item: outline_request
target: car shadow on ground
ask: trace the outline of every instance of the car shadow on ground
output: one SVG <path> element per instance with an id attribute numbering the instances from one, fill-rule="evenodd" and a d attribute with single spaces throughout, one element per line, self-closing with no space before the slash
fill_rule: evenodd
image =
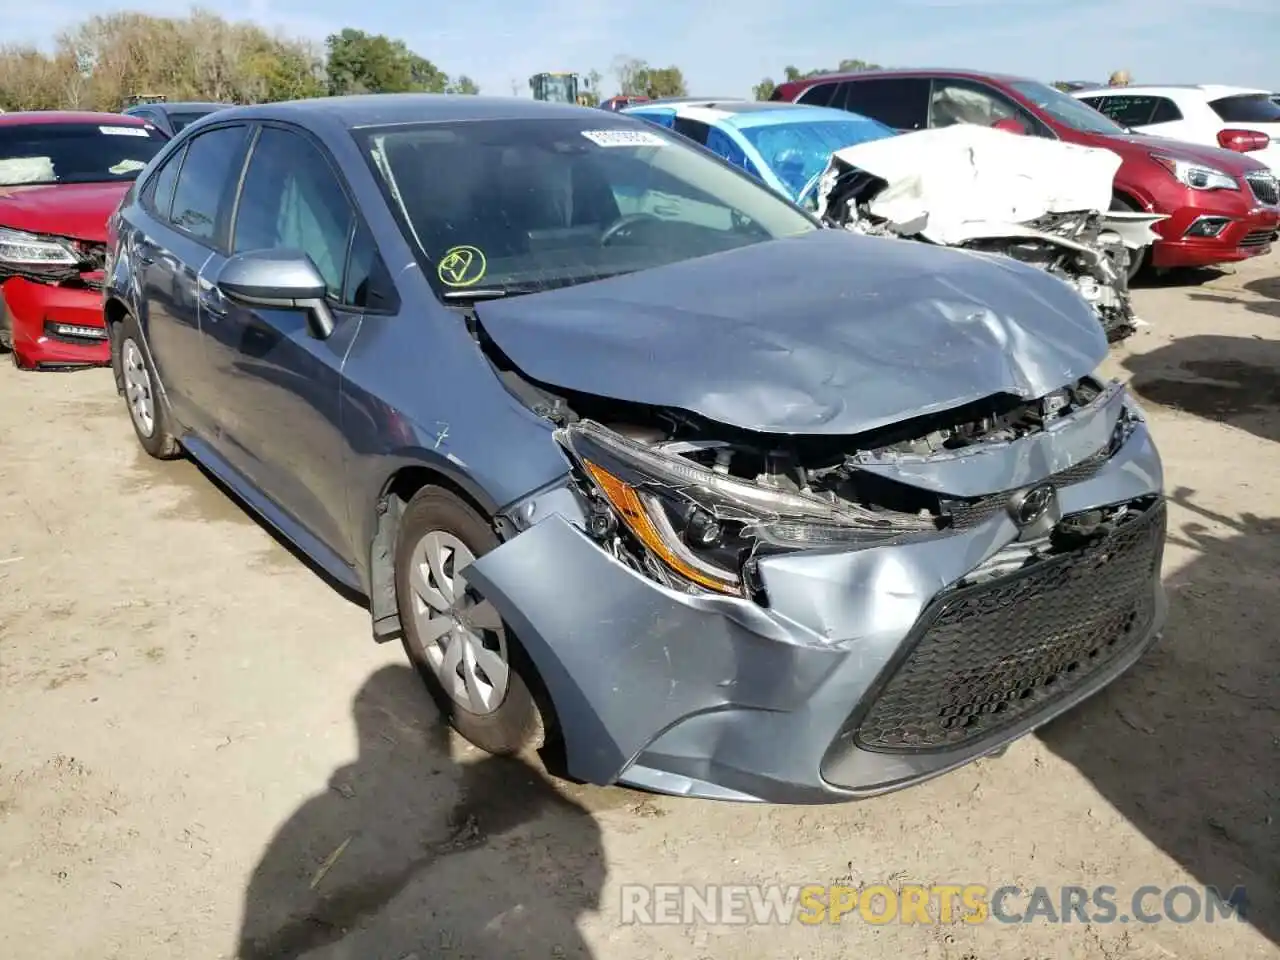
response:
<path id="1" fill-rule="evenodd" d="M 1213 335 L 1181 337 L 1149 352 L 1127 356 L 1122 362 L 1133 375 L 1129 385 L 1140 399 L 1234 426 L 1267 440 L 1280 441 L 1280 341 L 1257 338 Z"/>
<path id="2" fill-rule="evenodd" d="M 1179 288 L 1201 286 L 1229 275 L 1225 270 L 1213 267 L 1184 267 L 1142 271 L 1130 285 L 1136 289 Z"/>
<path id="3" fill-rule="evenodd" d="M 1042 729 L 1040 736 L 1047 746 L 1082 772 L 1109 803 L 1203 885 L 1215 886 L 1224 897 L 1242 885 L 1246 894 L 1246 919 L 1273 942 L 1280 943 L 1280 722 L 1280 649 L 1274 628 L 1280 604 L 1275 585 L 1280 562 L 1280 517 L 1265 518 L 1246 513 L 1238 518 L 1217 515 L 1195 504 L 1194 491 L 1179 489 L 1170 498 L 1200 517 L 1169 540 L 1196 551 L 1195 560 L 1165 580 L 1171 604 L 1166 633 L 1135 667 L 1094 698 Z M 1231 531 L 1222 536 L 1208 524 Z"/>
<path id="4" fill-rule="evenodd" d="M 336 960 L 422 960 L 433 957 L 535 957 L 588 958 L 592 956 L 575 925 L 580 914 L 598 909 L 605 872 L 599 825 L 585 809 L 555 790 L 541 772 L 521 759 L 486 757 L 471 763 L 452 762 L 449 735 L 410 668 L 389 665 L 370 676 L 352 703 L 360 753 L 353 763 L 335 772 L 326 791 L 305 802 L 281 827 L 252 875 L 246 894 L 238 957 L 244 960 L 309 957 Z"/>

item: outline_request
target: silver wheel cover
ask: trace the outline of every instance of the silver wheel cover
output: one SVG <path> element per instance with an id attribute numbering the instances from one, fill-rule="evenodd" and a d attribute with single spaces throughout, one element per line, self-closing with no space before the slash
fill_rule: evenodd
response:
<path id="1" fill-rule="evenodd" d="M 423 536 L 412 551 L 408 580 L 417 651 L 423 662 L 431 667 L 443 688 L 458 705 L 475 715 L 489 715 L 504 703 L 509 681 L 509 660 L 503 625 L 493 606 L 469 593 L 461 573 L 475 558 L 466 545 L 450 533 L 435 530 Z"/>
<path id="2" fill-rule="evenodd" d="M 155 429 L 155 406 L 150 376 L 140 349 L 132 338 L 125 338 L 121 348 L 121 360 L 126 400 L 132 421 L 140 435 L 149 439 L 153 434 Z"/>

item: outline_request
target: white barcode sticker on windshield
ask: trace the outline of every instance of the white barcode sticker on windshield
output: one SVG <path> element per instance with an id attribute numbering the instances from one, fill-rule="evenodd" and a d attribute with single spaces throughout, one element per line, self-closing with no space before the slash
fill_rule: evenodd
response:
<path id="1" fill-rule="evenodd" d="M 589 130 L 581 132 L 584 137 L 601 147 L 659 147 L 667 145 L 668 141 L 653 133 L 641 130 L 611 129 L 604 130 Z"/>
<path id="2" fill-rule="evenodd" d="M 148 132 L 144 127 L 136 126 L 99 126 L 100 132 L 107 135 L 141 137 L 145 138 L 149 136 Z"/>

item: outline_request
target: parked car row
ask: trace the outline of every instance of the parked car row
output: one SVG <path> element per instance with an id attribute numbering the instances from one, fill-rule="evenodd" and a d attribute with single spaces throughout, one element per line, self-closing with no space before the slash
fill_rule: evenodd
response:
<path id="1" fill-rule="evenodd" d="M 8 113 L 0 117 L 0 350 L 9 350 L 16 365 L 26 369 L 61 369 L 108 364 L 109 347 L 102 319 L 101 294 L 106 252 L 107 221 L 140 172 L 177 130 L 225 105 L 213 104 L 150 103 L 127 108 L 123 114 L 48 111 Z"/>
<path id="2" fill-rule="evenodd" d="M 1267 253 L 1280 234 L 1280 198 L 1276 178 L 1266 164 L 1241 151 L 1136 133 L 1076 98 L 1093 94 L 1077 91 L 1073 96 L 1033 80 L 967 71 L 929 70 L 894 70 L 809 78 L 779 85 L 773 99 L 844 109 L 875 119 L 902 131 L 932 129 L 959 123 L 973 123 L 1084 146 L 1108 149 L 1122 158 L 1115 176 L 1113 208 L 1164 215 L 1167 219 L 1154 226 L 1161 239 L 1132 264 L 1135 272 L 1148 264 L 1158 267 L 1202 266 L 1242 260 Z"/>
<path id="3" fill-rule="evenodd" d="M 499 754 L 545 745 L 573 778 L 720 799 L 821 803 L 900 789 L 995 751 L 1110 683 L 1159 635 L 1166 609 L 1159 576 L 1166 524 L 1160 460 L 1137 404 L 1098 372 L 1108 348 L 1095 312 L 1071 285 L 1027 263 L 829 228 L 794 201 L 839 144 L 787 126 L 805 107 L 734 109 L 722 128 L 756 168 L 728 163 L 671 129 L 621 113 L 509 98 L 404 96 L 323 99 L 220 110 L 165 138 L 152 121 L 82 117 L 113 152 L 96 150 L 119 204 L 106 226 L 102 272 L 86 278 L 81 247 L 97 227 L 32 219 L 8 232 L 9 286 L 51 260 L 67 272 L 48 286 L 96 296 L 116 385 L 142 448 L 156 458 L 193 457 L 332 579 L 367 598 L 375 639 L 401 641 L 443 714 L 472 743 Z M 828 109 L 819 122 L 863 138 L 860 150 L 891 142 L 890 124 Z M 0 205 L 69 189 L 58 157 Z M 22 156 L 51 157 L 43 140 Z"/>

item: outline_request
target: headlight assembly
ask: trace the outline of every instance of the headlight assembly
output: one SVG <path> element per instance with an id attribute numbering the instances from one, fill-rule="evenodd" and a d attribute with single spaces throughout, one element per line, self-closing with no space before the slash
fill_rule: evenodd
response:
<path id="1" fill-rule="evenodd" d="M 56 238 L 44 237 L 0 227 L 0 262 L 14 265 L 35 266 L 73 266 L 80 262 L 80 258 L 68 244 Z"/>
<path id="2" fill-rule="evenodd" d="M 630 440 L 592 421 L 581 421 L 556 431 L 557 439 L 599 499 L 603 500 L 616 518 L 668 570 L 703 588 L 727 594 L 742 594 L 741 565 L 757 547 L 793 549 L 883 542 L 907 533 L 931 533 L 938 529 L 931 519 L 914 515 L 879 514 L 843 500 L 765 486 L 740 479 Z"/>
<path id="3" fill-rule="evenodd" d="M 1179 182 L 1193 189 L 1209 191 L 1218 189 L 1239 191 L 1240 187 L 1236 179 L 1228 173 L 1212 167 L 1153 153 L 1151 157 L 1168 171 Z"/>

